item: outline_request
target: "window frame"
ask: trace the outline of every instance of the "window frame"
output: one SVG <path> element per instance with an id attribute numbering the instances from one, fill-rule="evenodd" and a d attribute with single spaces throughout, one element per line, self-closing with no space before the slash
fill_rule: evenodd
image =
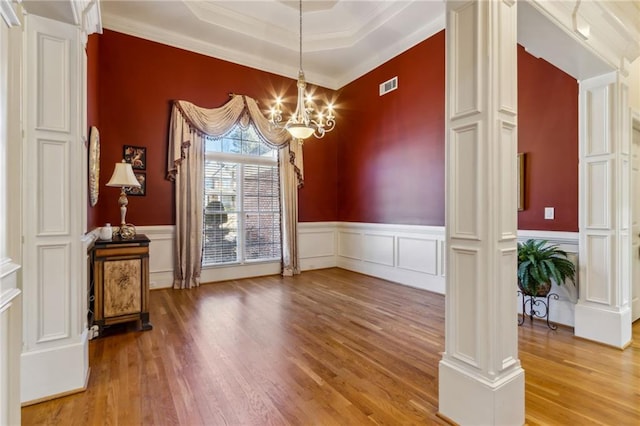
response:
<path id="1" fill-rule="evenodd" d="M 280 193 L 280 180 L 279 157 L 277 148 L 267 147 L 275 154 L 268 157 L 256 155 L 215 151 L 209 151 L 205 149 L 203 161 L 203 185 L 206 178 L 206 161 L 233 163 L 239 166 L 235 184 L 236 210 L 231 211 L 237 215 L 236 242 L 236 261 L 213 263 L 204 263 L 205 259 L 204 253 L 206 242 L 205 238 L 204 217 L 203 218 L 203 243 L 202 269 L 233 267 L 239 267 L 245 265 L 253 265 L 273 263 L 281 264 L 282 260 L 282 205 Z M 277 175 L 277 184 L 278 190 L 277 203 L 278 207 L 277 212 L 269 211 L 278 215 L 278 226 L 280 234 L 279 249 L 279 256 L 270 258 L 252 259 L 246 259 L 246 212 L 244 202 L 244 195 L 245 165 L 275 167 Z M 206 190 L 203 186 L 203 199 L 207 196 Z M 206 201 L 203 206 L 203 215 L 206 208 Z M 258 138 L 259 143 L 265 143 Z"/>

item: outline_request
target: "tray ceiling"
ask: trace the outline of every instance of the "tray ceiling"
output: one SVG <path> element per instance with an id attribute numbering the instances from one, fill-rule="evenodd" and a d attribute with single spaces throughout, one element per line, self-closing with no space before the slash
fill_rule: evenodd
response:
<path id="1" fill-rule="evenodd" d="M 170 1 L 164 0 L 132 1 L 102 0 L 101 4 L 103 27 L 172 45 L 296 79 L 298 68 L 298 36 L 299 26 L 298 5 L 296 1 L 274 0 L 250 1 L 241 0 L 227 1 Z M 334 89 L 339 88 L 444 28 L 444 1 L 438 0 L 385 1 L 350 0 L 303 0 L 303 67 L 310 82 Z"/>

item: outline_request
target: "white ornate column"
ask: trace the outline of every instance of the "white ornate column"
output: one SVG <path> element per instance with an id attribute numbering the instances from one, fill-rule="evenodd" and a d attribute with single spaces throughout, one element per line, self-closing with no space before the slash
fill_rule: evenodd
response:
<path id="1" fill-rule="evenodd" d="M 13 228 L 17 225 L 12 221 L 20 211 L 19 198 L 15 198 L 15 191 L 19 184 L 19 171 L 15 167 L 14 156 L 16 152 L 15 148 L 20 146 L 20 125 L 19 121 L 20 91 L 19 76 L 21 55 L 21 15 L 20 6 L 7 0 L 0 0 L 0 425 L 20 425 L 21 411 L 19 394 L 20 388 L 20 356 L 22 340 L 22 294 L 19 281 L 20 262 L 19 237 Z"/>
<path id="2" fill-rule="evenodd" d="M 626 347 L 631 341 L 631 331 L 630 286 L 632 266 L 631 245 L 630 165 L 631 127 L 627 78 L 619 70 L 601 76 L 581 81 L 579 99 L 580 141 L 580 169 L 579 173 L 580 191 L 579 223 L 580 229 L 580 295 L 575 310 L 575 335 L 620 348 Z"/>
<path id="3" fill-rule="evenodd" d="M 517 244 L 516 164 L 517 152 L 517 55 L 516 46 L 517 6 L 514 0 L 490 1 L 447 1 L 447 28 L 446 65 L 447 71 L 446 212 L 447 263 L 446 312 L 446 339 L 445 352 L 439 366 L 439 414 L 457 423 L 467 425 L 522 425 L 524 421 L 524 373 L 518 358 L 516 292 Z"/>
<path id="4" fill-rule="evenodd" d="M 22 155 L 23 164 L 22 183 L 23 213 L 22 217 L 23 247 L 24 337 L 21 358 L 21 402 L 27 404 L 83 390 L 88 379 L 87 280 L 86 222 L 87 164 L 86 133 L 86 54 L 84 49 L 88 34 L 100 29 L 99 2 L 77 1 L 59 4 L 74 9 L 75 23 L 62 22 L 38 15 L 50 12 L 45 2 L 25 3 L 23 75 L 24 131 Z"/>

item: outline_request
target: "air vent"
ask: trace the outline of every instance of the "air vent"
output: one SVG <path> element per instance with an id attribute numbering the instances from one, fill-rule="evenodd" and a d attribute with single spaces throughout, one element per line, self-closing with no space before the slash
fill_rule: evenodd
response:
<path id="1" fill-rule="evenodd" d="M 379 95 L 381 96 L 386 94 L 398 88 L 398 77 L 396 76 L 389 80 L 379 85 Z"/>

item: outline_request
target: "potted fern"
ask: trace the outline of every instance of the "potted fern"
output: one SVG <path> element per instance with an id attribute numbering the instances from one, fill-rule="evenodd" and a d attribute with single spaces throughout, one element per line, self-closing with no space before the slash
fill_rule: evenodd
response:
<path id="1" fill-rule="evenodd" d="M 546 297 L 551 288 L 551 280 L 553 279 L 558 285 L 562 285 L 566 279 L 570 279 L 575 285 L 575 277 L 576 271 L 575 266 L 567 257 L 567 253 L 559 248 L 557 245 L 551 245 L 545 240 L 536 240 L 530 239 L 523 243 L 518 243 L 518 286 L 525 295 L 537 297 Z"/>

